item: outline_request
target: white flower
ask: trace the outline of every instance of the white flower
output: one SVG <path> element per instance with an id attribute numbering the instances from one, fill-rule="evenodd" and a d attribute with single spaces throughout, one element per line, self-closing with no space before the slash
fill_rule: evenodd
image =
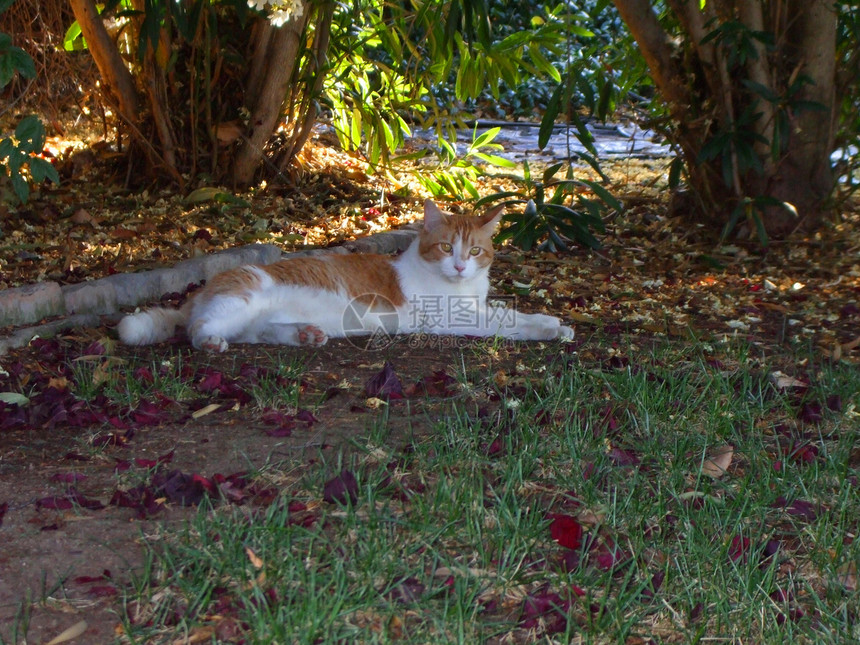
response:
<path id="1" fill-rule="evenodd" d="M 268 6 L 271 8 L 269 19 L 273 26 L 280 27 L 292 19 L 301 17 L 303 15 L 304 7 L 301 0 L 247 0 L 249 7 L 262 11 Z"/>

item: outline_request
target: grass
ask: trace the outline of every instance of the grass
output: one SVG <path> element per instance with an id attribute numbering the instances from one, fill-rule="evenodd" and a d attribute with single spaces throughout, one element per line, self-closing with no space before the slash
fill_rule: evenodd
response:
<path id="1" fill-rule="evenodd" d="M 335 456 L 281 465 L 280 497 L 266 509 L 207 504 L 184 530 L 149 542 L 147 566 L 126 593 L 123 638 L 136 643 L 172 642 L 183 637 L 228 641 L 232 634 L 254 643 L 312 643 L 645 642 L 856 643 L 860 596 L 846 574 L 860 559 L 857 537 L 860 500 L 857 490 L 860 374 L 852 365 L 770 358 L 749 345 L 661 344 L 647 348 L 588 342 L 578 353 L 527 350 L 499 376 L 498 367 L 474 368 L 492 347 L 464 351 L 459 375 L 465 394 L 430 406 L 419 419 L 405 413 L 406 402 L 394 402 Z M 322 502 L 324 483 L 345 468 L 357 477 L 356 503 Z M 551 537 L 554 517 L 572 517 L 585 533 L 578 548 L 565 548 Z M 803 372 L 811 380 L 807 393 L 775 387 L 769 376 L 776 370 Z M 703 473 L 704 460 L 725 443 L 735 450 L 726 473 L 716 478 Z M 816 424 L 797 419 L 803 405 L 832 401 L 839 395 L 842 411 L 823 410 Z M 391 428 L 398 414 L 415 423 L 406 445 L 399 444 Z"/>

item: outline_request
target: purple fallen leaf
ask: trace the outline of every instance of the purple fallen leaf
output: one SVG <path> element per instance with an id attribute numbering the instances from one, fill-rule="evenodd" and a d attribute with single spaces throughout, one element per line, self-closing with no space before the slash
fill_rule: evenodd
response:
<path id="1" fill-rule="evenodd" d="M 155 474 L 152 479 L 152 484 L 159 494 L 172 503 L 176 503 L 185 506 L 198 505 L 207 494 L 215 492 L 215 488 L 211 481 L 197 474 L 187 474 L 175 469 L 165 475 Z"/>
<path id="2" fill-rule="evenodd" d="M 785 497 L 779 496 L 770 507 L 775 508 L 780 508 L 786 511 L 790 515 L 803 518 L 810 522 L 815 521 L 818 515 L 818 506 L 802 499 L 797 499 L 789 503 Z"/>
<path id="3" fill-rule="evenodd" d="M 610 538 L 608 538 L 599 544 L 592 552 L 590 556 L 598 568 L 604 571 L 610 571 L 630 560 L 630 555 L 614 543 Z"/>
<path id="4" fill-rule="evenodd" d="M 557 593 L 549 591 L 548 584 L 526 597 L 523 601 L 519 622 L 520 627 L 528 629 L 543 625 L 546 634 L 552 634 L 564 631 L 567 627 L 568 613 L 571 605 L 570 601 L 566 601 Z"/>
<path id="5" fill-rule="evenodd" d="M 728 551 L 728 557 L 733 562 L 746 562 L 749 553 L 751 542 L 750 538 L 739 536 L 734 536 L 731 541 Z"/>
<path id="6" fill-rule="evenodd" d="M 348 502 L 354 505 L 358 498 L 358 484 L 354 474 L 351 470 L 343 469 L 341 473 L 324 484 L 323 497 L 324 501 L 331 503 L 345 504 Z"/>
<path id="7" fill-rule="evenodd" d="M 4 503 L 0 503 L 0 527 L 2 527 L 3 521 L 5 515 L 8 510 L 8 502 L 2 502 Z"/>
<path id="8" fill-rule="evenodd" d="M 618 466 L 635 466 L 640 463 L 640 459 L 634 451 L 630 450 L 613 447 L 607 453 L 611 461 Z"/>
<path id="9" fill-rule="evenodd" d="M 303 422 L 310 428 L 313 424 L 317 422 L 318 420 L 313 413 L 306 409 L 299 409 L 295 416 L 296 420 Z"/>
<path id="10" fill-rule="evenodd" d="M 841 396 L 838 394 L 834 394 L 827 397 L 825 403 L 826 407 L 830 410 L 837 413 L 842 412 L 843 408 Z"/>
<path id="11" fill-rule="evenodd" d="M 73 504 L 71 500 L 64 496 L 47 496 L 49 497 L 44 497 L 36 501 L 36 507 L 38 508 L 52 510 L 67 510 L 72 508 Z"/>
<path id="12" fill-rule="evenodd" d="M 798 412 L 798 418 L 805 423 L 820 423 L 823 419 L 822 406 L 820 402 L 808 402 L 803 404 Z"/>
<path id="13" fill-rule="evenodd" d="M 49 478 L 54 482 L 73 484 L 87 479 L 87 475 L 76 472 L 70 472 L 66 473 L 56 473 Z"/>
<path id="14" fill-rule="evenodd" d="M 404 396 L 402 384 L 391 363 L 386 361 L 382 369 L 365 383 L 365 393 L 367 397 L 374 397 L 384 399 L 400 399 Z"/>

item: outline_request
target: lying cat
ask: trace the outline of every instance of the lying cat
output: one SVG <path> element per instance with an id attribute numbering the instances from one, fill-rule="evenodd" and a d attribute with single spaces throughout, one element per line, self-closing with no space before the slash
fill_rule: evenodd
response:
<path id="1" fill-rule="evenodd" d="M 156 308 L 124 317 L 117 327 L 121 341 L 132 346 L 162 342 L 173 335 L 177 326 L 185 326 L 193 346 L 218 353 L 226 350 L 229 342 L 316 346 L 324 344 L 328 338 L 380 333 L 419 333 L 481 337 L 498 336 L 518 340 L 548 340 L 573 337 L 573 330 L 550 315 L 524 313 L 487 305 L 488 273 L 494 255 L 491 238 L 501 215 L 501 206 L 475 218 L 445 213 L 429 199 L 424 204 L 424 226 L 417 239 L 398 257 L 362 254 L 287 259 L 268 265 L 247 265 L 218 274 L 179 309 Z"/>

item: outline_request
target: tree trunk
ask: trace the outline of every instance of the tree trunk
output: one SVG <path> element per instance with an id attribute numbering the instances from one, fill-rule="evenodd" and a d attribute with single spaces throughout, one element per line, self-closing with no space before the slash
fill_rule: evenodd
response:
<path id="1" fill-rule="evenodd" d="M 266 64 L 259 78 L 251 80 L 253 92 L 249 99 L 254 102 L 247 106 L 251 114 L 247 133 L 235 157 L 233 168 L 233 184 L 239 187 L 246 187 L 252 183 L 254 175 L 264 158 L 264 147 L 275 131 L 278 120 L 282 115 L 282 108 L 288 93 L 289 83 L 295 69 L 296 59 L 305 30 L 310 9 L 305 2 L 302 15 L 277 28 L 268 27 L 275 32 L 258 40 L 258 50 L 254 53 L 253 61 L 265 60 Z"/>
<path id="2" fill-rule="evenodd" d="M 650 0 L 613 0 L 638 44 L 659 92 L 675 123 L 668 136 L 682 151 L 691 184 L 708 220 L 725 224 L 739 208 L 763 226 L 768 236 L 783 237 L 798 228 L 809 229 L 819 226 L 834 184 L 830 163 L 836 119 L 836 12 L 829 0 L 793 0 L 778 3 L 765 0 L 668 0 L 685 39 L 678 44 L 657 17 Z M 769 51 L 758 38 L 758 34 L 771 33 L 775 47 Z M 740 34 L 746 41 L 732 40 Z"/>
<path id="3" fill-rule="evenodd" d="M 70 4 L 81 31 L 88 44 L 90 52 L 106 86 L 111 99 L 116 101 L 121 116 L 134 126 L 140 119 L 139 108 L 140 102 L 131 72 L 127 68 L 114 42 L 109 35 L 97 10 L 93 0 L 70 0 Z"/>

